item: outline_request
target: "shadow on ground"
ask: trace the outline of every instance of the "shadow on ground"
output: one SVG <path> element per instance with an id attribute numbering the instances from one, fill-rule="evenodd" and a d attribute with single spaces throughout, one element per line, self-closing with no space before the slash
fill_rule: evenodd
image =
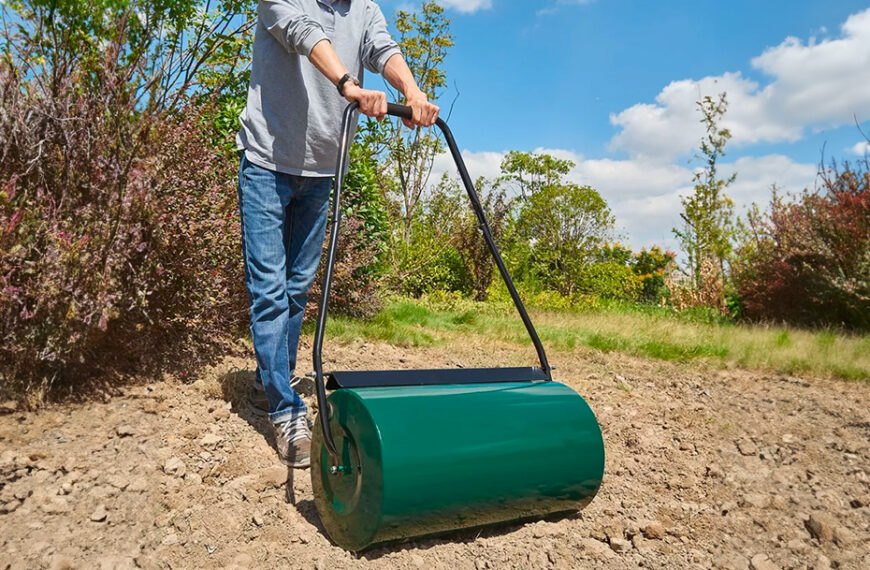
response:
<path id="1" fill-rule="evenodd" d="M 231 403 L 233 412 L 243 419 L 257 431 L 268 443 L 274 449 L 276 444 L 274 434 L 266 412 L 255 408 L 249 401 L 248 396 L 250 388 L 255 379 L 255 370 L 243 369 L 245 370 L 233 370 L 223 374 L 218 378 L 223 400 Z"/>

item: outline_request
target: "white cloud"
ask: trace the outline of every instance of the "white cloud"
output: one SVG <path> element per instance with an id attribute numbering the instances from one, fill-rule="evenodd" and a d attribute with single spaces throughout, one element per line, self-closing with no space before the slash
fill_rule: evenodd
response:
<path id="1" fill-rule="evenodd" d="M 863 157 L 870 154 L 870 142 L 866 141 L 861 141 L 852 146 L 850 150 L 853 154 L 858 156 Z"/>
<path id="2" fill-rule="evenodd" d="M 452 8 L 463 13 L 473 13 L 483 9 L 490 9 L 492 6 L 492 0 L 442 0 L 441 2 L 445 7 Z"/>
<path id="3" fill-rule="evenodd" d="M 738 146 L 764 142 L 798 141 L 807 128 L 836 127 L 851 123 L 857 113 L 866 113 L 870 103 L 870 40 L 870 8 L 848 18 L 841 28 L 841 37 L 818 42 L 811 38 L 807 43 L 791 37 L 752 60 L 752 66 L 773 78 L 764 88 L 737 72 L 702 78 L 674 81 L 663 89 L 652 104 L 638 104 L 611 116 L 611 123 L 622 129 L 610 141 L 610 150 L 624 150 L 633 158 L 644 157 L 659 160 L 674 160 L 695 148 L 703 133 L 695 102 L 705 95 L 714 96 L 723 91 L 728 92 L 729 108 L 723 125 L 732 131 L 732 144 Z"/>
<path id="4" fill-rule="evenodd" d="M 473 181 L 482 176 L 491 179 L 496 178 L 500 173 L 500 166 L 506 152 L 472 152 L 464 149 L 461 156 Z M 455 176 L 457 172 L 452 156 L 447 151 L 435 157 L 430 183 L 436 183 L 441 177 L 442 173 L 447 172 L 451 176 Z"/>
<path id="5" fill-rule="evenodd" d="M 609 161 L 605 160 L 585 160 L 579 163 L 571 177 L 577 181 L 595 187 L 609 203 L 616 217 L 619 229 L 627 234 L 631 244 L 636 248 L 657 244 L 667 247 L 675 247 L 671 229 L 679 225 L 681 206 L 680 197 L 692 192 L 693 174 L 691 169 L 676 165 L 655 164 L 638 160 Z M 816 165 L 799 163 L 783 155 L 767 155 L 759 157 L 745 157 L 733 162 L 720 164 L 720 173 L 725 178 L 736 171 L 738 177 L 726 192 L 734 200 L 736 212 L 742 215 L 747 207 L 754 202 L 764 207 L 769 201 L 774 183 L 781 191 L 798 192 L 814 184 Z"/>
<path id="6" fill-rule="evenodd" d="M 769 201 L 771 187 L 775 184 L 780 191 L 795 193 L 813 186 L 818 169 L 817 164 L 799 163 L 784 155 L 775 154 L 758 157 L 743 157 L 732 163 L 723 164 L 721 168 L 722 176 L 728 176 L 736 171 L 738 177 L 728 190 L 728 195 L 733 199 L 738 211 L 755 202 L 763 206 Z"/>

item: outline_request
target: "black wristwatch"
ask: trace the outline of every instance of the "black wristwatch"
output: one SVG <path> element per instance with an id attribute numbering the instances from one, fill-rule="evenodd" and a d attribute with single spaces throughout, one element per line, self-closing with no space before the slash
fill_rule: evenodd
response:
<path id="1" fill-rule="evenodd" d="M 360 83 L 356 78 L 352 76 L 347 72 L 339 81 L 337 84 L 337 88 L 340 95 L 343 96 L 343 90 L 345 83 L 349 81 L 355 85 L 359 87 Z"/>

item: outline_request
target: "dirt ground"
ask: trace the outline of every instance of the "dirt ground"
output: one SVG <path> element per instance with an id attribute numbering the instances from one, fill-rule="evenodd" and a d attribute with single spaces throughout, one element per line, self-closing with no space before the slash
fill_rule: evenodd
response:
<path id="1" fill-rule="evenodd" d="M 254 362 L 232 357 L 188 384 L 174 379 L 131 387 L 104 401 L 58 406 L 32 414 L 11 410 L 0 416 L 0 570 L 12 568 L 436 568 L 448 570 L 518 568 L 710 568 L 765 570 L 779 568 L 870 568 L 870 384 L 774 376 L 737 370 L 718 371 L 586 351 L 550 355 L 558 378 L 585 396 L 602 424 L 607 454 L 604 484 L 589 508 L 570 518 L 454 534 L 381 547 L 355 555 L 332 545 L 318 524 L 308 471 L 288 472 L 276 459 L 266 419 L 253 414 L 244 397 Z M 522 364 L 527 355 L 514 345 L 469 345 L 411 349 L 360 343 L 327 348 L 329 368 L 399 368 Z"/>

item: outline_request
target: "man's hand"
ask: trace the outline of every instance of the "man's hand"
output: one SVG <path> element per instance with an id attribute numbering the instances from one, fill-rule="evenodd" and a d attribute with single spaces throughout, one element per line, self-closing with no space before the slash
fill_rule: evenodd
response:
<path id="1" fill-rule="evenodd" d="M 409 128 L 413 128 L 415 125 L 423 127 L 431 127 L 435 122 L 438 116 L 439 111 L 439 107 L 429 102 L 425 93 L 419 90 L 407 98 L 407 104 L 412 108 L 413 120 L 403 119 L 404 124 Z"/>
<path id="2" fill-rule="evenodd" d="M 343 88 L 343 95 L 349 102 L 358 101 L 360 110 L 364 115 L 376 118 L 381 121 L 387 112 L 387 100 L 386 93 L 380 91 L 363 89 L 353 83 L 347 82 Z"/>

